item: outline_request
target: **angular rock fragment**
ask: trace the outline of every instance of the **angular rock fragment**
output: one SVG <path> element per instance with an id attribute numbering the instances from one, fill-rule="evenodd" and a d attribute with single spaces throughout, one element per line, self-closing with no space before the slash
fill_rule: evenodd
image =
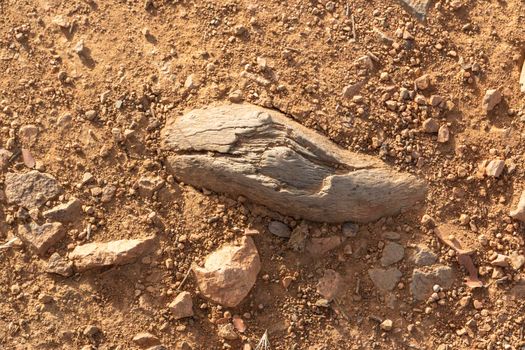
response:
<path id="1" fill-rule="evenodd" d="M 56 222 L 52 223 L 46 223 L 40 226 L 32 221 L 30 224 L 18 225 L 18 234 L 20 239 L 27 244 L 40 255 L 44 255 L 50 248 L 65 237 L 65 232 L 61 223 Z"/>
<path id="2" fill-rule="evenodd" d="M 449 128 L 445 125 L 443 125 L 439 128 L 438 133 L 437 141 L 441 143 L 445 143 L 449 141 L 450 137 L 450 133 Z"/>
<path id="3" fill-rule="evenodd" d="M 424 20 L 426 17 L 427 12 L 430 5 L 431 0 L 400 0 L 402 4 L 406 7 L 420 20 Z"/>
<path id="4" fill-rule="evenodd" d="M 69 258 L 72 260 L 77 271 L 85 271 L 91 269 L 110 266 L 127 264 L 132 262 L 142 255 L 149 251 L 153 246 L 155 237 L 150 237 L 145 239 L 140 239 L 120 240 L 100 243 L 98 242 L 86 244 L 75 247 L 73 251 L 69 254 Z"/>
<path id="5" fill-rule="evenodd" d="M 73 263 L 60 256 L 59 254 L 55 252 L 50 257 L 48 261 L 47 269 L 45 270 L 49 273 L 52 273 L 60 275 L 64 277 L 69 277 L 73 275 Z"/>
<path id="6" fill-rule="evenodd" d="M 414 298 L 419 301 L 427 299 L 433 293 L 433 286 L 437 284 L 444 288 L 450 288 L 454 280 L 454 274 L 452 269 L 447 266 L 435 266 L 429 269 L 414 269 L 412 277 L 412 281 L 410 285 L 410 290 Z"/>
<path id="7" fill-rule="evenodd" d="M 173 316 L 176 320 L 187 317 L 193 316 L 193 306 L 191 294 L 188 292 L 180 292 L 176 297 L 169 305 L 169 308 Z"/>
<path id="8" fill-rule="evenodd" d="M 416 79 L 415 78 L 414 85 L 416 90 L 420 90 L 419 91 L 428 89 L 430 86 L 430 76 L 427 74 L 426 74 L 422 76 Z"/>
<path id="9" fill-rule="evenodd" d="M 383 250 L 381 260 L 381 266 L 385 267 L 395 263 L 403 259 L 404 255 L 404 247 L 397 243 L 393 242 L 387 242 Z"/>
<path id="10" fill-rule="evenodd" d="M 160 344 L 158 337 L 148 332 L 143 332 L 136 334 L 132 339 L 134 343 L 143 348 L 149 348 Z"/>
<path id="11" fill-rule="evenodd" d="M 486 175 L 488 176 L 497 178 L 501 175 L 504 169 L 505 165 L 505 160 L 496 159 L 492 160 L 487 164 L 486 169 Z"/>
<path id="12" fill-rule="evenodd" d="M 317 285 L 317 291 L 321 296 L 329 301 L 333 300 L 339 292 L 342 284 L 342 279 L 340 275 L 335 270 L 328 269 L 324 271 L 324 275 L 319 281 Z"/>
<path id="13" fill-rule="evenodd" d="M 82 206 L 80 201 L 76 198 L 72 198 L 69 202 L 62 204 L 52 208 L 53 209 L 48 210 L 43 213 L 44 218 L 49 219 L 54 221 L 65 222 L 75 222 L 82 213 Z"/>
<path id="14" fill-rule="evenodd" d="M 525 189 L 521 194 L 519 201 L 516 208 L 510 212 L 510 216 L 514 219 L 524 222 L 525 222 Z"/>
<path id="15" fill-rule="evenodd" d="M 241 240 L 240 245 L 227 245 L 212 253 L 205 258 L 204 268 L 194 265 L 192 269 L 195 275 L 199 289 L 204 297 L 224 306 L 231 307 L 237 306 L 248 294 L 255 283 L 258 272 L 259 273 L 261 266 L 259 255 L 253 239 L 245 236 Z"/>
<path id="16" fill-rule="evenodd" d="M 153 194 L 164 186 L 164 180 L 160 177 L 141 177 L 138 182 L 138 191 L 141 196 L 147 198 L 149 198 L 153 196 Z"/>
<path id="17" fill-rule="evenodd" d="M 386 270 L 378 268 L 368 269 L 368 274 L 373 283 L 376 287 L 382 291 L 391 291 L 396 285 L 399 281 L 402 275 L 401 271 L 396 268 L 391 268 Z"/>
<path id="18" fill-rule="evenodd" d="M 172 151 L 167 160 L 169 170 L 181 181 L 195 186 L 229 194 L 235 197 L 242 195 L 256 203 L 264 205 L 283 214 L 323 222 L 369 222 L 384 216 L 394 215 L 423 199 L 426 192 L 426 185 L 411 175 L 399 173 L 373 157 L 357 154 L 341 148 L 317 133 L 287 118 L 279 112 L 251 105 L 224 105 L 191 111 L 184 115 L 170 120 L 162 131 L 163 149 Z"/>
<path id="19" fill-rule="evenodd" d="M 424 121 L 423 120 L 422 127 L 424 132 L 427 133 L 437 133 L 439 129 L 439 125 L 437 121 L 433 118 L 429 118 Z"/>
<path id="20" fill-rule="evenodd" d="M 56 179 L 51 175 L 34 170 L 27 173 L 7 173 L 5 177 L 5 190 L 6 198 L 9 204 L 15 204 L 30 209 L 37 208 L 41 206 L 47 201 L 57 196 L 61 191 L 60 187 Z"/>
<path id="21" fill-rule="evenodd" d="M 416 245 L 416 250 L 413 257 L 414 263 L 418 266 L 426 266 L 435 264 L 437 261 L 437 255 L 434 253 L 427 247 L 423 245 Z"/>
<path id="22" fill-rule="evenodd" d="M 357 83 L 345 86 L 343 89 L 342 94 L 344 98 L 350 99 L 356 95 L 358 94 L 361 89 L 365 84 L 365 82 L 363 81 Z"/>
<path id="23" fill-rule="evenodd" d="M 501 102 L 502 98 L 502 95 L 500 91 L 496 89 L 491 89 L 487 90 L 482 103 L 483 111 L 488 112 L 492 111 L 495 107 L 497 105 Z"/>

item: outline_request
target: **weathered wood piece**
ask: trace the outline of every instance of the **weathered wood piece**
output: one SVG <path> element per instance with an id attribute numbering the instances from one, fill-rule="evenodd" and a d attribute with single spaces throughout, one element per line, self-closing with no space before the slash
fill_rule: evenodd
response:
<path id="1" fill-rule="evenodd" d="M 279 112 L 252 105 L 223 105 L 195 110 L 169 120 L 162 132 L 163 149 L 170 152 L 167 158 L 169 170 L 181 181 L 199 187 L 236 196 L 240 195 L 283 214 L 321 222 L 342 222 L 346 221 L 367 222 L 386 216 L 393 215 L 425 198 L 426 184 L 411 175 L 397 172 L 372 157 L 358 154 L 342 149 L 325 137 L 295 122 Z"/>

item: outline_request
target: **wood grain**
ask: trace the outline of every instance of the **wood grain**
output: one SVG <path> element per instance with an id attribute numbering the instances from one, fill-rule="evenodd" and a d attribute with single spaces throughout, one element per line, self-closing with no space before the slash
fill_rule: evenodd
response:
<path id="1" fill-rule="evenodd" d="M 325 137 L 295 122 L 279 112 L 252 105 L 222 105 L 194 110 L 170 120 L 162 131 L 163 149 L 168 153 L 167 160 L 168 168 L 179 180 L 194 186 L 228 194 L 235 197 L 241 195 L 282 214 L 322 222 L 343 222 L 347 221 L 368 222 L 386 216 L 393 215 L 425 198 L 426 184 L 411 175 L 397 172 L 375 158 L 355 153 L 342 149 Z"/>

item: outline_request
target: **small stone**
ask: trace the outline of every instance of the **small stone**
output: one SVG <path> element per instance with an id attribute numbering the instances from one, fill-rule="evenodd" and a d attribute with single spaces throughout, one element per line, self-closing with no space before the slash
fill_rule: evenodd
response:
<path id="1" fill-rule="evenodd" d="M 517 271 L 521 269 L 525 263 L 525 256 L 523 255 L 518 254 L 514 252 L 513 253 L 509 255 L 509 262 L 512 268 Z"/>
<path id="2" fill-rule="evenodd" d="M 107 203 L 111 202 L 116 192 L 116 187 L 112 185 L 107 185 L 102 189 L 101 198 L 102 199 L 100 199 L 102 203 Z"/>
<path id="3" fill-rule="evenodd" d="M 418 19 L 423 20 L 425 19 L 427 11 L 430 5 L 431 1 L 432 0 L 401 0 L 413 13 Z"/>
<path id="4" fill-rule="evenodd" d="M 495 259 L 491 261 L 491 265 L 496 266 L 504 267 L 508 267 L 509 265 L 509 257 L 505 255 L 501 254 L 497 254 Z"/>
<path id="5" fill-rule="evenodd" d="M 289 289 L 288 288 L 293 281 L 295 279 L 291 276 L 285 276 L 282 280 L 282 284 L 285 289 Z"/>
<path id="6" fill-rule="evenodd" d="M 94 110 L 89 110 L 84 113 L 85 120 L 93 121 L 97 116 L 97 112 Z"/>
<path id="7" fill-rule="evenodd" d="M 183 318 L 190 317 L 194 315 L 193 310 L 193 306 L 191 294 L 188 292 L 180 292 L 177 296 L 169 305 L 169 309 L 176 320 Z"/>
<path id="8" fill-rule="evenodd" d="M 430 98 L 430 103 L 433 107 L 437 107 L 443 104 L 444 100 L 442 96 L 436 95 L 432 95 Z"/>
<path id="9" fill-rule="evenodd" d="M 473 301 L 473 305 L 476 310 L 479 310 L 483 308 L 483 303 L 480 301 L 476 299 Z"/>
<path id="10" fill-rule="evenodd" d="M 239 337 L 235 331 L 233 324 L 229 323 L 225 323 L 227 324 L 220 324 L 218 327 L 218 333 L 219 337 L 220 337 L 227 340 L 235 340 Z"/>
<path id="11" fill-rule="evenodd" d="M 139 179 L 137 184 L 138 190 L 139 195 L 145 198 L 151 198 L 156 191 L 160 190 L 164 186 L 165 182 L 161 177 L 157 176 L 153 177 L 144 176 Z"/>
<path id="12" fill-rule="evenodd" d="M 78 55 L 82 57 L 83 55 L 84 57 L 86 53 L 86 49 L 84 45 L 84 41 L 83 40 L 79 40 L 81 41 L 78 41 L 74 48 L 74 50 L 77 54 Z"/>
<path id="13" fill-rule="evenodd" d="M 426 266 L 435 264 L 437 261 L 437 255 L 430 250 L 427 246 L 423 245 L 416 245 L 416 250 L 413 257 L 414 261 L 414 263 L 418 266 Z"/>
<path id="14" fill-rule="evenodd" d="M 187 90 L 191 90 L 197 88 L 199 84 L 196 80 L 196 78 L 194 74 L 190 74 L 186 79 L 184 86 Z"/>
<path id="15" fill-rule="evenodd" d="M 66 236 L 65 232 L 61 223 L 56 222 L 52 223 L 46 223 L 40 226 L 32 221 L 30 224 L 20 225 L 18 227 L 18 235 L 21 240 L 32 247 L 39 255 L 44 255 L 51 247 L 55 245 Z"/>
<path id="16" fill-rule="evenodd" d="M 439 128 L 438 133 L 437 141 L 441 143 L 445 143 L 449 141 L 450 137 L 450 133 L 449 128 L 445 125 L 443 125 Z"/>
<path id="17" fill-rule="evenodd" d="M 430 215 L 426 214 L 425 213 L 422 217 L 421 222 L 422 225 L 429 227 L 431 227 L 435 225 L 435 221 L 434 220 Z"/>
<path id="18" fill-rule="evenodd" d="M 342 285 L 342 279 L 340 275 L 335 270 L 328 269 L 324 271 L 324 275 L 319 281 L 317 285 L 317 292 L 326 299 L 330 301 L 336 297 L 339 292 Z"/>
<path id="19" fill-rule="evenodd" d="M 12 157 L 13 153 L 5 149 L 1 148 L 0 149 L 0 172 L 8 167 L 10 158 Z"/>
<path id="20" fill-rule="evenodd" d="M 389 331 L 392 330 L 393 326 L 393 321 L 389 319 L 385 319 L 380 325 L 380 328 L 385 331 Z"/>
<path id="21" fill-rule="evenodd" d="M 439 125 L 437 121 L 436 120 L 432 118 L 427 118 L 429 119 L 424 120 L 422 124 L 423 131 L 426 133 L 437 133 L 439 129 Z"/>
<path id="22" fill-rule="evenodd" d="M 268 226 L 268 230 L 274 235 L 278 237 L 285 238 L 289 238 L 291 235 L 291 231 L 289 227 L 283 223 L 279 221 L 271 221 Z"/>
<path id="23" fill-rule="evenodd" d="M 359 225 L 355 223 L 349 222 L 347 222 L 342 225 L 342 230 L 343 236 L 347 237 L 348 238 L 352 238 L 357 236 L 359 229 Z"/>
<path id="24" fill-rule="evenodd" d="M 483 99 L 482 105 L 484 112 L 488 112 L 492 111 L 495 107 L 497 105 L 501 102 L 502 98 L 502 96 L 501 92 L 497 89 L 491 89 L 487 90 Z"/>
<path id="25" fill-rule="evenodd" d="M 48 261 L 47 269 L 46 270 L 48 273 L 52 273 L 60 275 L 64 277 L 69 277 L 73 275 L 73 263 L 65 259 L 55 252 L 51 256 Z"/>
<path id="26" fill-rule="evenodd" d="M 494 177 L 496 178 L 500 176 L 504 170 L 505 164 L 504 160 L 496 159 L 494 159 L 489 162 L 486 167 L 485 171 L 487 176 Z"/>
<path id="27" fill-rule="evenodd" d="M 231 92 L 230 93 L 228 96 L 228 100 L 233 103 L 241 103 L 243 100 L 243 95 L 241 90 L 235 90 Z"/>
<path id="28" fill-rule="evenodd" d="M 38 297 L 39 302 L 41 302 L 43 304 L 49 304 L 53 302 L 54 301 L 53 297 L 47 294 L 41 293 Z"/>
<path id="29" fill-rule="evenodd" d="M 402 274 L 397 268 L 391 268 L 387 270 L 378 268 L 374 268 L 368 270 L 369 277 L 377 288 L 383 291 L 391 291 L 397 284 L 401 278 Z"/>
<path id="30" fill-rule="evenodd" d="M 19 131 L 19 137 L 22 144 L 28 145 L 32 144 L 36 141 L 39 131 L 38 127 L 34 125 L 30 124 L 29 125 L 25 125 L 20 128 Z"/>
<path id="31" fill-rule="evenodd" d="M 245 323 L 243 319 L 238 316 L 233 316 L 232 320 L 232 324 L 233 324 L 235 329 L 240 333 L 244 333 L 245 332 L 247 328 Z"/>
<path id="32" fill-rule="evenodd" d="M 519 201 L 516 208 L 510 212 L 510 215 L 513 219 L 525 222 L 525 190 L 521 193 Z"/>
<path id="33" fill-rule="evenodd" d="M 381 260 L 381 266 L 385 267 L 398 262 L 403 259 L 404 255 L 404 247 L 397 243 L 393 242 L 387 242 L 383 250 Z"/>
<path id="34" fill-rule="evenodd" d="M 428 89 L 430 86 L 430 76 L 427 74 L 424 75 L 416 79 L 414 82 L 415 89 L 419 91 Z"/>
<path id="35" fill-rule="evenodd" d="M 364 85 L 364 82 L 362 81 L 354 84 L 348 85 L 343 88 L 342 94 L 344 98 L 350 99 L 352 98 L 359 93 L 361 89 Z"/>
<path id="36" fill-rule="evenodd" d="M 89 325 L 85 327 L 83 331 L 84 336 L 91 337 L 93 337 L 102 332 L 101 331 L 97 326 L 91 325 Z"/>
<path id="37" fill-rule="evenodd" d="M 148 332 L 143 332 L 136 334 L 132 339 L 134 343 L 143 348 L 148 348 L 157 345 L 161 344 L 160 343 L 159 339 L 154 335 Z"/>

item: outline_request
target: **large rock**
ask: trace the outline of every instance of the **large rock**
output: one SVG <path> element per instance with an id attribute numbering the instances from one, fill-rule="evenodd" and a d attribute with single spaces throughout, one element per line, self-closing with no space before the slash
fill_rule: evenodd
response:
<path id="1" fill-rule="evenodd" d="M 193 271 L 195 275 L 199 289 L 204 297 L 224 306 L 231 307 L 237 306 L 248 294 L 255 283 L 257 275 L 260 270 L 261 266 L 259 255 L 256 247 L 251 237 L 243 237 L 239 245 L 227 245 L 212 253 L 206 257 L 204 267 L 193 265 Z"/>
<path id="2" fill-rule="evenodd" d="M 450 288 L 454 280 L 454 273 L 451 267 L 438 265 L 427 269 L 414 269 L 412 277 L 412 281 L 410 285 L 410 290 L 414 298 L 419 301 L 427 299 L 432 294 L 434 285 L 437 284 L 444 288 Z"/>
<path id="3" fill-rule="evenodd" d="M 49 249 L 65 237 L 65 232 L 61 223 L 56 222 L 52 223 L 46 223 L 41 226 L 33 222 L 18 226 L 18 235 L 21 240 L 27 244 L 40 255 L 44 255 Z"/>
<path id="4" fill-rule="evenodd" d="M 5 177 L 5 192 L 7 200 L 9 204 L 15 204 L 30 209 L 39 207 L 49 200 L 57 196 L 61 190 L 57 180 L 51 175 L 34 170 L 27 173 L 7 173 Z"/>
<path id="5" fill-rule="evenodd" d="M 325 137 L 291 120 L 280 112 L 251 105 L 226 105 L 194 110 L 184 115 L 172 118 L 162 132 L 163 149 L 171 152 L 167 160 L 169 170 L 181 181 L 195 186 L 229 194 L 235 197 L 242 195 L 257 203 L 286 215 L 324 222 L 369 222 L 384 216 L 394 215 L 425 198 L 426 186 L 414 176 L 396 171 L 379 160 L 340 148 Z"/>
<path id="6" fill-rule="evenodd" d="M 69 254 L 69 258 L 72 260 L 77 271 L 83 271 L 95 268 L 117 265 L 124 265 L 132 262 L 147 252 L 153 247 L 154 237 L 143 239 L 120 240 L 100 243 L 98 242 L 85 244 L 75 247 L 73 251 Z"/>
<path id="7" fill-rule="evenodd" d="M 524 222 L 525 222 L 525 189 L 521 194 L 519 201 L 516 208 L 510 212 L 510 216 L 514 219 Z"/>
<path id="8" fill-rule="evenodd" d="M 69 202 L 56 206 L 51 209 L 44 212 L 43 214 L 44 218 L 56 221 L 63 222 L 73 222 L 77 220 L 82 213 L 82 206 L 80 201 L 76 198 L 72 198 Z"/>

